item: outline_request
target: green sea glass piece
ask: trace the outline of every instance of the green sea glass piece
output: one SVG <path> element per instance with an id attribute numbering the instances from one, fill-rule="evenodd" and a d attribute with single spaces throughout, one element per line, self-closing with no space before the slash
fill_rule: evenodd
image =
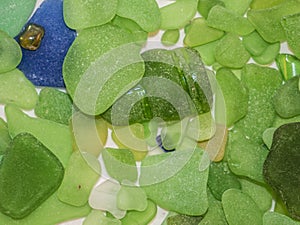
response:
<path id="1" fill-rule="evenodd" d="M 181 214 L 176 214 L 178 215 L 174 215 L 167 218 L 167 225 L 175 225 L 179 224 L 184 225 L 198 225 L 200 221 L 201 221 L 203 217 L 201 216 L 189 216 Z"/>
<path id="2" fill-rule="evenodd" d="M 38 99 L 38 96 L 34 86 L 25 76 L 20 70 L 16 69 L 13 70 L 2 74 L 0 74 L 0 102 L 3 104 L 14 104 L 24 109 L 33 109 Z"/>
<path id="3" fill-rule="evenodd" d="M 252 57 L 255 62 L 262 65 L 266 65 L 270 64 L 275 61 L 275 59 L 278 54 L 280 50 L 280 44 L 279 42 L 275 42 L 275 43 L 269 45 L 261 55 L 255 56 Z"/>
<path id="4" fill-rule="evenodd" d="M 255 31 L 243 37 L 243 43 L 248 52 L 253 56 L 258 56 L 263 54 L 263 53 L 269 45 L 269 43 L 264 40 L 257 31 Z"/>
<path id="5" fill-rule="evenodd" d="M 97 181 L 101 173 L 100 164 L 98 163 L 99 170 L 97 171 L 90 167 L 83 156 L 81 152 L 75 150 L 72 154 L 65 170 L 64 178 L 61 185 L 58 190 L 57 196 L 61 201 L 74 206 L 84 206 L 88 201 L 89 195 L 94 185 Z"/>
<path id="6" fill-rule="evenodd" d="M 27 216 L 39 206 L 51 195 L 57 190 L 63 178 L 64 168 L 60 162 L 43 144 L 30 134 L 24 133 L 14 137 L 9 148 L 1 160 L 0 177 L 0 211 L 5 214 L 15 219 L 21 219 Z"/>
<path id="7" fill-rule="evenodd" d="M 221 0 L 224 2 L 225 6 L 225 8 L 229 9 L 230 11 L 235 12 L 235 13 L 240 15 L 244 15 L 245 13 L 248 9 L 250 5 L 250 3 L 254 0 Z"/>
<path id="8" fill-rule="evenodd" d="M 8 72 L 9 71 L 15 69 L 20 62 L 22 57 L 22 54 L 21 49 L 18 43 L 11 37 L 5 32 L 0 30 L 0 47 L 1 51 L 0 60 L 1 64 L 0 65 L 0 73 Z"/>
<path id="9" fill-rule="evenodd" d="M 178 29 L 169 29 L 171 30 L 166 30 L 163 34 L 161 38 L 161 42 L 165 45 L 167 46 L 174 45 L 178 42 L 180 35 L 180 33 Z"/>
<path id="10" fill-rule="evenodd" d="M 110 24 L 106 24 L 101 26 L 81 30 L 69 50 L 65 58 L 63 66 L 63 75 L 67 90 L 77 107 L 86 114 L 93 115 L 97 115 L 102 113 L 108 109 L 119 97 L 128 91 L 131 87 L 135 86 L 142 77 L 144 73 L 144 63 L 140 55 L 140 46 L 133 43 L 134 39 L 133 35 L 127 30 Z"/>
<path id="11" fill-rule="evenodd" d="M 11 137 L 10 137 L 6 122 L 1 118 L 0 119 L 0 158 L 6 150 L 9 145 L 11 141 Z"/>
<path id="12" fill-rule="evenodd" d="M 282 3 L 283 2 L 288 1 L 286 0 L 252 0 L 251 5 L 250 3 L 250 8 L 255 9 L 260 9 L 271 8 L 277 5 Z"/>
<path id="13" fill-rule="evenodd" d="M 300 153 L 300 122 L 296 123 L 291 123 L 283 125 L 276 130 L 273 137 L 273 141 L 272 146 L 268 155 L 264 163 L 264 167 L 263 174 L 266 181 L 272 188 L 280 196 L 292 217 L 299 220 L 300 218 L 300 194 L 299 189 L 300 183 L 299 179 L 300 173 L 299 164 L 300 156 L 299 151 Z"/>
<path id="14" fill-rule="evenodd" d="M 210 11 L 208 15 L 207 21 L 207 25 L 217 29 L 236 34 L 241 35 L 245 35 L 249 34 L 254 31 L 254 28 L 252 24 L 244 17 L 230 10 L 219 5 L 215 5 Z"/>
<path id="15" fill-rule="evenodd" d="M 215 62 L 215 54 L 214 56 L 215 49 L 219 41 L 220 40 L 215 40 L 217 41 L 210 42 L 206 44 L 199 46 L 195 46 L 194 49 L 199 52 L 200 55 L 202 60 L 205 65 L 210 66 L 214 64 Z"/>
<path id="16" fill-rule="evenodd" d="M 117 206 L 122 210 L 129 210 L 142 211 L 146 210 L 148 204 L 147 200 L 147 196 L 143 189 L 139 187 L 133 186 L 122 185 L 117 195 Z"/>
<path id="17" fill-rule="evenodd" d="M 159 8 L 157 2 L 154 0 L 118 0 L 117 15 L 130 19 L 136 22 L 141 28 L 147 32 L 153 32 L 159 29 L 161 21 L 161 17 Z"/>
<path id="18" fill-rule="evenodd" d="M 68 126 L 51 121 L 39 118 L 34 118 L 30 117 L 24 113 L 19 109 L 11 105 L 5 107 L 5 113 L 7 120 L 8 127 L 10 135 L 13 137 L 23 132 L 30 133 L 34 136 L 41 142 L 51 151 L 54 153 L 65 167 L 70 157 L 73 150 L 72 147 L 72 138 L 70 130 Z"/>
<path id="19" fill-rule="evenodd" d="M 88 1 L 82 0 L 63 0 L 63 8 L 64 20 L 67 26 L 73 29 L 78 30 L 90 27 L 99 26 L 107 23 L 112 20 L 115 15 L 117 11 L 118 1 L 116 0 L 112 0 L 108 1 L 104 0 L 92 0 Z"/>
<path id="20" fill-rule="evenodd" d="M 0 30 L 2 30 L 9 34 L 9 36 L 14 37 L 20 32 L 23 26 L 27 21 L 33 11 L 34 8 L 36 3 L 36 0 L 3 0 L 2 2 L 1 0 L 0 17 Z"/>
<path id="21" fill-rule="evenodd" d="M 88 216 L 84 219 L 83 224 L 84 225 L 120 225 L 122 224 L 121 221 L 114 218 L 110 218 L 104 215 L 104 212 L 99 210 L 92 210 Z"/>
<path id="22" fill-rule="evenodd" d="M 225 0 L 199 0 L 198 3 L 198 8 L 197 6 L 198 11 L 202 17 L 207 18 L 208 15 L 210 10 L 216 5 L 225 6 L 224 1 Z"/>
<path id="23" fill-rule="evenodd" d="M 71 99 L 69 95 L 57 89 L 49 87 L 44 87 L 40 92 L 38 101 L 34 109 L 35 114 L 39 117 L 42 118 L 54 121 L 60 123 L 68 125 L 69 123 L 70 118 L 72 114 L 73 106 Z"/>
<path id="24" fill-rule="evenodd" d="M 300 75 L 300 60 L 295 57 L 294 55 L 288 54 L 278 54 L 278 56 L 276 58 L 276 64 L 279 69 L 284 80 L 287 80 L 295 76 Z"/>

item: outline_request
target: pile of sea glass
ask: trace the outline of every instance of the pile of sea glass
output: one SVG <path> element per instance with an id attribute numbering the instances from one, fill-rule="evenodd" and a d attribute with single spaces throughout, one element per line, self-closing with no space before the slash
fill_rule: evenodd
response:
<path id="1" fill-rule="evenodd" d="M 84 225 L 145 225 L 150 224 L 179 225 L 300 225 L 300 0 L 178 0 L 173 2 L 149 0 L 45 0 L 34 11 L 36 0 L 2 0 L 0 10 L 0 102 L 5 110 L 0 121 L 0 225 L 52 225 L 81 218 Z M 153 45 L 161 48 L 150 47 L 153 36 L 162 38 Z"/>

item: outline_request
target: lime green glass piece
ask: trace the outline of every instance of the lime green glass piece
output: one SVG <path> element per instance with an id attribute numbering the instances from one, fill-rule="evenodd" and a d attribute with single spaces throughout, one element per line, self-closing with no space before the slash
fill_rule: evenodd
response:
<path id="1" fill-rule="evenodd" d="M 43 144 L 30 134 L 24 133 L 14 137 L 7 151 L 4 155 L 1 161 L 0 176 L 0 211 L 5 214 L 15 219 L 22 219 L 31 213 L 51 195 L 57 190 L 63 178 L 64 170 L 63 166 L 53 153 L 46 148 Z"/>
<path id="2" fill-rule="evenodd" d="M 218 5 L 215 5 L 210 11 L 208 15 L 207 21 L 207 25 L 214 28 L 228 32 L 234 33 L 240 35 L 245 35 L 249 34 L 254 31 L 254 28 L 250 22 L 244 17 L 230 10 Z"/>
<path id="3" fill-rule="evenodd" d="M 5 32 L 0 30 L 0 50 L 1 48 L 0 60 L 1 64 L 0 65 L 0 73 L 8 72 L 9 71 L 15 69 L 20 62 L 22 57 L 22 54 L 21 49 L 18 43 L 11 37 L 6 33 Z"/>
<path id="4" fill-rule="evenodd" d="M 161 38 L 161 42 L 165 45 L 167 46 L 171 45 L 175 45 L 178 41 L 180 36 L 180 33 L 178 29 L 173 29 L 171 30 L 166 30 L 163 34 Z"/>
<path id="5" fill-rule="evenodd" d="M 266 225 L 272 225 L 276 224 L 287 225 L 300 225 L 300 221 L 298 221 L 294 220 L 287 216 L 276 212 L 266 212 L 263 217 L 263 224 Z"/>
<path id="6" fill-rule="evenodd" d="M 270 127 L 272 128 L 269 128 L 264 131 L 262 136 L 264 144 L 266 145 L 268 149 L 270 149 L 272 144 L 273 139 L 273 135 L 276 129 L 275 127 Z"/>
<path id="7" fill-rule="evenodd" d="M 90 27 L 98 26 L 106 23 L 112 20 L 116 13 L 117 9 L 118 1 L 116 0 L 112 0 L 108 1 L 104 0 L 92 0 L 88 1 L 82 0 L 63 0 L 63 8 L 64 20 L 67 26 L 73 29 L 79 30 Z"/>
<path id="8" fill-rule="evenodd" d="M 96 171 L 92 168 L 87 163 L 82 155 L 83 153 L 77 151 L 72 153 L 72 154 L 66 168 L 64 178 L 61 185 L 58 190 L 57 196 L 61 201 L 74 206 L 84 206 L 88 201 L 89 195 L 94 185 L 97 181 L 100 175 L 100 171 Z M 99 167 L 100 169 L 100 164 Z"/>
<path id="9" fill-rule="evenodd" d="M 128 181 L 135 182 L 137 179 L 137 169 L 135 160 L 133 155 L 131 151 L 126 149 L 119 149 L 107 148 L 103 150 L 102 155 L 105 166 L 108 173 L 111 177 L 119 181 L 120 182 L 124 182 Z"/>
<path id="10" fill-rule="evenodd" d="M 252 0 L 251 5 L 250 3 L 250 8 L 255 9 L 260 9 L 271 8 L 277 5 L 287 1 L 288 0 Z"/>
<path id="11" fill-rule="evenodd" d="M 295 57 L 295 56 L 288 54 L 278 54 L 278 56 L 276 58 L 276 64 L 279 69 L 284 80 L 287 80 L 295 76 L 300 75 L 300 60 Z"/>
<path id="12" fill-rule="evenodd" d="M 246 194 L 239 190 L 235 189 L 229 189 L 223 194 L 222 199 L 222 203 L 225 214 L 227 220 L 230 225 L 247 225 L 252 224 L 259 225 L 263 225 L 263 220 L 262 218 L 263 214 L 256 204 L 249 195 Z"/>
<path id="13" fill-rule="evenodd" d="M 192 47 L 197 51 L 198 51 L 204 64 L 208 66 L 210 66 L 214 64 L 215 62 L 215 54 L 214 56 L 215 49 L 219 41 L 220 40 L 215 40 L 217 41 L 210 42 L 206 44 L 199 46 Z"/>
<path id="14" fill-rule="evenodd" d="M 134 186 L 130 186 L 122 185 L 117 195 L 117 206 L 122 210 L 129 210 L 142 211 L 146 210 L 148 204 L 147 200 L 147 196 L 145 192 L 142 188 Z"/>
<path id="15" fill-rule="evenodd" d="M 277 43 L 270 44 L 261 55 L 255 56 L 252 57 L 255 62 L 259 64 L 264 65 L 270 64 L 275 61 L 275 59 L 278 54 L 280 50 L 280 44 L 279 42 L 275 42 Z"/>
<path id="16" fill-rule="evenodd" d="M 151 200 L 147 200 L 147 208 L 143 211 L 128 211 L 125 217 L 121 219 L 122 225 L 148 225 L 155 216 L 157 212 L 157 207 Z"/>
<path id="17" fill-rule="evenodd" d="M 104 212 L 99 210 L 92 210 L 88 216 L 87 216 L 83 222 L 83 225 L 120 225 L 122 224 L 121 221 L 114 218 L 110 218 L 104 215 Z"/>
<path id="18" fill-rule="evenodd" d="M 247 89 L 244 86 L 238 78 L 229 69 L 225 68 L 222 68 L 217 71 L 216 76 L 217 81 L 220 86 L 221 89 L 224 97 L 226 109 L 226 127 L 230 127 L 236 122 L 242 118 L 247 114 L 248 110 L 248 98 L 249 98 Z M 236 96 L 240 96 L 237 99 Z"/>
<path id="19" fill-rule="evenodd" d="M 14 37 L 20 32 L 23 26 L 27 21 L 33 11 L 34 8 L 36 3 L 36 0 L 2 0 L 1 2 L 0 15 L 0 30 L 2 30 L 6 32 L 9 36 Z"/>
<path id="20" fill-rule="evenodd" d="M 253 9 L 248 11 L 247 16 L 249 20 L 253 25 L 259 34 L 263 37 L 265 41 L 272 43 L 277 42 L 281 42 L 286 40 L 286 36 L 283 28 L 281 24 L 281 20 L 285 17 L 292 14 L 299 13 L 300 11 L 300 4 L 299 0 L 289 0 L 281 3 L 271 8 L 261 9 Z"/>
<path id="21" fill-rule="evenodd" d="M 141 28 L 147 32 L 153 32 L 159 29 L 161 21 L 161 17 L 159 8 L 157 2 L 154 0 L 118 0 L 117 15 L 130 19 L 136 22 Z"/>
<path id="22" fill-rule="evenodd" d="M 191 23 L 187 32 L 186 33 L 184 40 L 184 44 L 187 46 L 192 47 L 200 45 L 203 45 L 221 38 L 224 34 L 224 32 L 220 30 L 210 27 L 207 25 L 207 21 L 203 18 L 195 18 Z"/>
<path id="23" fill-rule="evenodd" d="M 29 24 L 22 33 L 19 38 L 20 44 L 22 47 L 22 48 L 33 51 L 38 49 L 44 36 L 44 34 L 45 32 L 43 27 L 39 25 L 35 24 Z"/>
<path id="24" fill-rule="evenodd" d="M 250 54 L 248 52 L 245 48 L 238 36 L 234 34 L 229 33 L 223 37 L 218 43 L 216 47 L 214 52 L 215 56 L 217 62 L 226 67 L 233 68 L 242 68 L 247 62 L 250 58 Z"/>
<path id="25" fill-rule="evenodd" d="M 87 216 L 91 209 L 88 205 L 81 207 L 76 207 L 63 203 L 59 201 L 55 193 L 54 193 L 34 211 L 29 215 L 25 218 L 16 220 L 9 217 L 5 215 L 0 213 L 0 220 L 2 224 L 11 225 L 34 225 L 32 224 L 47 225 L 58 224 L 69 220 L 76 219 Z"/>
<path id="26" fill-rule="evenodd" d="M 57 89 L 49 87 L 44 87 L 40 92 L 38 101 L 34 109 L 35 115 L 41 118 L 42 118 L 54 121 L 60 123 L 68 125 L 69 123 L 70 118 L 72 114 L 73 106 L 71 99 L 69 95 Z"/>
<path id="27" fill-rule="evenodd" d="M 244 15 L 245 13 L 248 9 L 250 5 L 250 3 L 254 0 L 221 0 L 224 2 L 225 6 L 225 8 L 229 9 L 231 11 L 236 13 L 240 15 Z"/>
<path id="28" fill-rule="evenodd" d="M 196 0 L 177 0 L 177 1 L 165 6 L 161 8 L 160 7 L 161 17 L 161 24 L 160 28 L 163 30 L 174 29 L 178 29 L 182 28 L 188 24 L 190 20 L 194 17 L 197 11 L 197 5 L 198 1 Z"/>
<path id="29" fill-rule="evenodd" d="M 269 45 L 269 43 L 264 40 L 259 34 L 257 31 L 255 31 L 251 33 L 250 34 L 243 37 L 243 43 L 248 52 L 253 56 L 258 56 L 263 54 L 263 53 Z"/>
<path id="30" fill-rule="evenodd" d="M 140 46 L 133 43 L 134 39 L 133 35 L 128 30 L 109 24 L 105 25 L 81 30 L 69 50 L 65 58 L 63 66 L 63 75 L 67 90 L 77 107 L 86 114 L 93 115 L 97 115 L 102 113 L 108 109 L 119 97 L 128 91 L 132 87 L 136 85 L 142 77 L 144 73 L 144 63 L 140 55 Z"/>
<path id="31" fill-rule="evenodd" d="M 284 29 L 287 39 L 287 41 L 289 48 L 299 60 L 300 58 L 300 46 L 299 42 L 300 36 L 300 7 L 298 7 L 299 9 L 298 13 L 293 15 L 287 16 L 282 19 L 281 23 Z M 297 3 L 300 5 L 300 2 Z"/>
<path id="32" fill-rule="evenodd" d="M 29 81 L 21 71 L 17 69 L 13 70 L 2 74 L 0 74 L 0 102 L 6 104 L 14 104 L 24 109 L 33 109 L 38 99 L 38 95 L 33 84 Z"/>
<path id="33" fill-rule="evenodd" d="M 6 122 L 1 118 L 0 119 L 0 158 L 6 150 L 9 145 L 11 141 L 11 138 L 9 134 Z"/>
<path id="34" fill-rule="evenodd" d="M 208 15 L 210 10 L 216 5 L 225 6 L 224 1 L 225 0 L 199 0 L 197 10 L 198 8 L 198 11 L 202 17 L 207 18 Z"/>
<path id="35" fill-rule="evenodd" d="M 9 132 L 12 137 L 24 132 L 30 133 L 34 136 L 41 142 L 51 151 L 54 153 L 65 167 L 70 157 L 73 150 L 72 147 L 72 138 L 71 133 L 69 127 L 52 121 L 39 118 L 34 118 L 30 117 L 24 113 L 19 109 L 11 105 L 5 107 L 5 115 L 6 115 Z"/>
<path id="36" fill-rule="evenodd" d="M 261 185 L 245 179 L 240 179 L 241 187 L 242 192 L 249 195 L 257 205 L 259 209 L 263 212 L 265 212 L 271 209 L 272 203 L 272 196 L 270 188 L 268 190 L 266 185 Z"/>

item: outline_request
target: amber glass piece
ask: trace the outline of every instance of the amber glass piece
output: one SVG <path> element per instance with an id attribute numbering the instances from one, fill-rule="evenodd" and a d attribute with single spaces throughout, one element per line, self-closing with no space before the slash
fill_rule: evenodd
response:
<path id="1" fill-rule="evenodd" d="M 20 39 L 20 45 L 25 49 L 31 50 L 35 50 L 39 48 L 40 44 L 45 32 L 43 27 L 36 24 L 29 24 L 26 28 L 24 32 L 21 34 Z"/>

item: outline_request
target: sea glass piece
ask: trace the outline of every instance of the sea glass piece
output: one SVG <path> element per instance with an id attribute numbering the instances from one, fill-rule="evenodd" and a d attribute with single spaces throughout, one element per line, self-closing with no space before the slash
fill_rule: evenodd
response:
<path id="1" fill-rule="evenodd" d="M 260 9 L 271 8 L 283 2 L 284 2 L 288 0 L 252 0 L 251 5 L 250 3 L 250 8 L 255 9 Z"/>
<path id="2" fill-rule="evenodd" d="M 198 8 L 198 11 L 202 17 L 207 18 L 208 15 L 210 10 L 216 5 L 225 6 L 224 1 L 225 0 L 199 0 L 197 10 Z"/>
<path id="3" fill-rule="evenodd" d="M 219 63 L 223 66 L 231 68 L 242 68 L 247 62 L 250 58 L 250 55 L 245 48 L 242 43 L 238 36 L 234 34 L 229 33 L 223 37 L 218 43 L 216 47 L 214 52 L 216 60 Z"/>
<path id="4" fill-rule="evenodd" d="M 173 29 L 178 29 L 182 28 L 189 23 L 189 22 L 195 15 L 197 11 L 197 5 L 198 1 L 196 0 L 177 0 L 177 1 L 165 6 L 161 8 L 160 7 L 161 17 L 161 24 L 160 28 L 164 30 Z"/>
<path id="5" fill-rule="evenodd" d="M 34 86 L 24 75 L 20 70 L 16 69 L 13 70 L 2 74 L 0 74 L 0 102 L 3 104 L 13 104 L 25 109 L 30 110 L 28 109 L 33 109 L 38 99 L 38 96 Z"/>
<path id="6" fill-rule="evenodd" d="M 276 64 L 279 69 L 284 80 L 287 80 L 295 76 L 300 75 L 300 60 L 298 59 L 294 56 L 290 54 L 278 54 L 278 56 L 276 58 Z"/>
<path id="7" fill-rule="evenodd" d="M 300 28 L 300 9 L 299 9 L 297 14 L 292 15 L 284 17 L 281 22 L 287 38 L 287 41 L 289 48 L 299 60 L 300 58 L 300 46 L 299 42 L 300 34 L 299 30 Z M 299 1 L 298 4 L 300 4 Z"/>
<path id="8" fill-rule="evenodd" d="M 122 224 L 121 221 L 114 218 L 112 218 L 105 216 L 103 211 L 97 210 L 92 210 L 89 215 L 85 218 L 82 225 L 120 225 Z"/>
<path id="9" fill-rule="evenodd" d="M 63 10 L 64 20 L 67 26 L 75 30 L 79 30 L 91 27 L 102 25 L 112 20 L 115 15 L 117 11 L 118 1 L 116 0 L 112 0 L 108 1 L 104 0 L 93 0 L 89 1 L 81 0 L 64 0 L 63 5 Z"/>
<path id="10" fill-rule="evenodd" d="M 263 9 L 252 9 L 248 11 L 247 16 L 249 20 L 253 25 L 259 34 L 263 37 L 265 41 L 272 43 L 285 41 L 287 37 L 281 24 L 281 21 L 283 17 L 300 12 L 300 7 L 299 0 L 290 0 L 288 1 L 284 1 L 280 4 L 274 6 L 274 7 Z"/>
<path id="11" fill-rule="evenodd" d="M 0 119 L 0 158 L 6 150 L 9 145 L 11 141 L 11 138 L 9 134 L 6 122 L 1 118 Z"/>
<path id="12" fill-rule="evenodd" d="M 44 87 L 39 93 L 39 98 L 34 110 L 35 113 L 38 117 L 54 121 L 60 123 L 68 125 L 69 123 L 70 118 L 72 114 L 73 106 L 71 99 L 69 95 L 57 89 L 49 87 Z"/>
<path id="13" fill-rule="evenodd" d="M 244 17 L 230 10 L 219 5 L 215 5 L 210 11 L 208 15 L 207 21 L 207 25 L 214 28 L 239 35 L 245 35 L 249 34 L 254 31 L 254 28 L 252 24 Z"/>
<path id="14" fill-rule="evenodd" d="M 63 69 L 63 75 L 67 90 L 77 107 L 83 112 L 90 115 L 97 115 L 102 113 L 108 109 L 119 97 L 128 91 L 131 87 L 135 86 L 142 77 L 144 73 L 144 63 L 140 55 L 140 46 L 133 43 L 133 36 L 128 30 L 109 24 L 86 29 L 84 29 L 80 32 L 70 48 L 64 62 Z"/>
<path id="15" fill-rule="evenodd" d="M 127 212 L 125 217 L 121 219 L 122 225 L 147 225 L 152 221 L 155 216 L 157 212 L 157 207 L 152 201 L 148 199 L 147 202 L 147 208 L 143 211 L 129 211 Z"/>
<path id="16" fill-rule="evenodd" d="M 207 194 L 208 164 L 209 158 L 203 151 L 197 148 L 193 151 L 176 151 L 169 153 L 151 156 L 147 156 L 142 162 L 141 168 L 140 183 L 141 186 L 145 191 L 149 199 L 153 201 L 162 208 L 182 214 L 195 216 L 204 214 L 206 212 L 208 205 Z M 170 178 L 167 174 L 169 170 L 176 171 L 177 167 L 182 168 Z M 153 182 L 150 180 L 152 176 L 156 176 L 160 182 Z M 156 170 L 160 171 L 158 176 L 152 173 Z M 176 158 L 180 159 L 181 165 L 176 162 Z M 189 160 L 185 160 L 186 156 Z"/>
<path id="17" fill-rule="evenodd" d="M 61 201 L 74 206 L 84 206 L 88 201 L 89 195 L 94 185 L 97 181 L 101 173 L 99 161 L 98 163 L 99 171 L 95 171 L 94 169 L 89 166 L 82 154 L 84 154 L 78 151 L 73 152 L 67 165 L 62 183 L 58 190 L 57 196 Z"/>
<path id="18" fill-rule="evenodd" d="M 255 62 L 261 65 L 266 65 L 270 64 L 275 61 L 275 59 L 278 54 L 280 50 L 280 44 L 279 42 L 275 42 L 275 43 L 269 45 L 261 55 L 255 56 L 252 57 Z"/>
<path id="19" fill-rule="evenodd" d="M 23 58 L 18 68 L 24 72 L 25 76 L 37 86 L 65 87 L 62 75 L 62 69 L 63 61 L 70 45 L 76 37 L 76 32 L 67 27 L 63 19 L 63 0 L 44 0 L 41 5 L 30 19 L 27 24 L 37 24 L 43 27 L 45 31 L 45 33 L 40 46 L 36 51 L 33 51 L 22 49 Z"/>
<path id="20" fill-rule="evenodd" d="M 24 218 L 16 220 L 1 213 L 0 214 L 0 219 L 1 223 L 9 225 L 30 225 L 37 224 L 41 225 L 58 224 L 69 220 L 82 218 L 88 215 L 91 209 L 88 205 L 81 207 L 77 207 L 66 204 L 62 202 L 57 198 L 56 193 L 53 194 L 35 210 L 31 214 Z"/>
<path id="21" fill-rule="evenodd" d="M 273 139 L 273 135 L 276 129 L 275 127 L 271 127 L 271 128 L 266 129 L 263 134 L 262 136 L 264 144 L 266 145 L 268 149 L 270 149 L 272 144 Z"/>
<path id="22" fill-rule="evenodd" d="M 169 46 L 174 45 L 178 42 L 180 35 L 180 33 L 178 29 L 169 29 L 171 30 L 166 30 L 163 34 L 161 38 L 161 41 L 164 45 Z"/>
<path id="23" fill-rule="evenodd" d="M 294 117 L 298 115 L 300 115 L 300 91 L 298 87 L 300 76 L 297 76 L 290 79 L 280 87 L 277 90 L 273 98 L 274 107 L 276 111 L 279 115 L 280 116 L 284 118 L 289 118 Z"/>
<path id="24" fill-rule="evenodd" d="M 147 32 L 153 32 L 159 29 L 161 21 L 161 17 L 158 5 L 156 1 L 154 0 L 119 0 L 118 2 L 117 13 L 119 16 L 131 19 L 137 23 L 141 28 Z"/>
<path id="25" fill-rule="evenodd" d="M 255 31 L 245 36 L 243 36 L 243 43 L 248 52 L 253 56 L 257 56 L 263 54 L 263 53 L 266 49 L 268 47 L 269 43 L 264 40 L 259 34 L 257 31 Z"/>
<path id="26" fill-rule="evenodd" d="M 217 81 L 220 86 L 221 90 L 223 94 L 226 108 L 226 127 L 230 127 L 236 122 L 242 118 L 247 114 L 248 110 L 248 98 L 249 100 L 248 92 L 244 85 L 242 83 L 234 74 L 232 71 L 226 68 L 222 68 L 217 71 L 216 76 Z M 240 96 L 237 99 L 236 96 Z"/>
<path id="27" fill-rule="evenodd" d="M 107 171 L 110 176 L 120 182 L 124 182 L 128 181 L 135 182 L 137 179 L 137 170 L 136 163 L 134 159 L 134 157 L 131 151 L 126 149 L 120 149 L 106 148 L 102 153 L 103 160 Z"/>
<path id="28" fill-rule="evenodd" d="M 186 33 L 184 40 L 184 44 L 187 46 L 192 47 L 200 45 L 203 45 L 221 38 L 224 34 L 225 33 L 221 30 L 216 29 L 211 27 L 207 25 L 207 21 L 203 18 L 195 18 L 191 23 L 187 32 Z"/>
<path id="29" fill-rule="evenodd" d="M 8 150 L 4 155 L 1 161 L 0 178 L 0 211 L 5 214 L 15 219 L 21 219 L 28 215 L 44 202 L 47 198 L 55 192 L 59 186 L 63 178 L 64 168 L 58 159 L 43 144 L 30 134 L 24 133 L 14 137 Z"/>
<path id="30" fill-rule="evenodd" d="M 147 196 L 143 189 L 139 187 L 133 186 L 122 185 L 120 190 L 117 195 L 117 206 L 122 210 L 128 210 L 143 211 L 147 209 L 148 204 L 147 200 Z"/>
<path id="31" fill-rule="evenodd" d="M 272 146 L 265 162 L 264 163 L 264 167 L 263 174 L 266 181 L 272 188 L 282 199 L 289 212 L 291 217 L 300 220 L 300 194 L 299 189 L 300 183 L 299 179 L 300 172 L 299 165 L 300 140 L 299 136 L 300 132 L 300 122 L 296 123 L 290 123 L 283 125 L 276 130 L 273 137 L 273 141 Z"/>
<path id="32" fill-rule="evenodd" d="M 217 41 L 210 42 L 206 44 L 199 46 L 195 46 L 194 49 L 199 52 L 200 55 L 202 60 L 205 65 L 210 66 L 214 64 L 215 62 L 215 54 L 214 56 L 215 49 L 219 41 L 220 40 L 215 40 Z"/>
<path id="33" fill-rule="evenodd" d="M 30 133 L 34 136 L 41 142 L 51 151 L 52 151 L 65 167 L 69 159 L 73 150 L 72 147 L 72 138 L 71 133 L 68 126 L 51 121 L 39 118 L 34 118 L 30 117 L 15 106 L 9 105 L 5 107 L 5 115 L 6 115 L 9 132 L 12 137 L 24 132 Z"/>
<path id="34" fill-rule="evenodd" d="M 44 34 L 45 32 L 43 27 L 36 24 L 28 24 L 24 31 L 21 34 L 19 38 L 20 44 L 22 47 L 23 48 L 29 50 L 37 50 L 39 47 L 44 36 Z"/>
<path id="35" fill-rule="evenodd" d="M 230 11 L 235 12 L 235 13 L 240 15 L 244 15 L 245 13 L 248 9 L 253 0 L 223 0 L 224 4 L 225 4 L 225 8 L 229 9 Z"/>
<path id="36" fill-rule="evenodd" d="M 227 220 L 230 225 L 247 225 L 252 224 L 259 225 L 263 225 L 263 220 L 262 218 L 263 214 L 262 212 L 257 206 L 250 196 L 244 193 L 240 190 L 234 189 L 229 189 L 223 194 L 222 199 L 222 204 L 225 214 Z"/>
<path id="37" fill-rule="evenodd" d="M 0 61 L 1 62 L 0 67 L 0 73 L 8 72 L 9 71 L 15 69 L 20 62 L 22 57 L 22 53 L 20 47 L 16 41 L 6 33 L 5 32 L 0 30 L 0 46 L 1 50 Z"/>
<path id="38" fill-rule="evenodd" d="M 167 218 L 167 224 L 170 225 L 175 225 L 179 224 L 184 225 L 198 225 L 200 221 L 201 221 L 203 217 L 201 216 L 189 216 L 181 214 L 176 214 L 178 215 L 174 215 Z"/>
<path id="39" fill-rule="evenodd" d="M 21 31 L 22 27 L 26 22 L 30 16 L 35 6 L 36 2 L 36 0 L 3 0 L 2 2 L 1 0 L 0 17 L 0 30 L 2 30 L 6 32 L 9 36 L 14 37 Z"/>
<path id="40" fill-rule="evenodd" d="M 266 225 L 282 224 L 283 225 L 300 225 L 300 222 L 296 220 L 294 220 L 287 216 L 276 212 L 266 212 L 263 217 L 263 224 Z"/>

